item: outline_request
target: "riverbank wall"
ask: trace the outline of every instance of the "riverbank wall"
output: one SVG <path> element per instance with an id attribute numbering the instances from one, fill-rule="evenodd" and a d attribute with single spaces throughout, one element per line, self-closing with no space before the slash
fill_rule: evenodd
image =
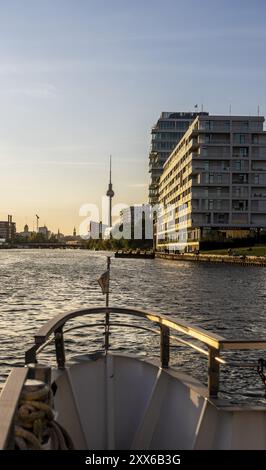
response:
<path id="1" fill-rule="evenodd" d="M 231 255 L 199 254 L 186 253 L 182 254 L 174 254 L 168 253 L 156 252 L 154 257 L 175 261 L 191 261 L 200 263 L 200 262 L 221 264 L 225 263 L 229 264 L 245 266 L 251 266 L 266 267 L 266 257 L 250 256 L 235 256 Z"/>

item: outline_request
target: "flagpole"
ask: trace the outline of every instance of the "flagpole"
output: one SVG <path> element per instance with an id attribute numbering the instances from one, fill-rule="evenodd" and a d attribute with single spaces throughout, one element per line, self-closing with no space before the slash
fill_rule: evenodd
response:
<path id="1" fill-rule="evenodd" d="M 106 354 L 107 354 L 109 347 L 109 324 L 110 326 L 109 319 L 109 313 L 108 309 L 109 305 L 109 299 L 110 279 L 110 271 L 111 257 L 109 256 L 107 256 L 107 263 L 108 281 L 108 285 L 106 293 L 106 307 L 105 326 L 105 350 Z"/>

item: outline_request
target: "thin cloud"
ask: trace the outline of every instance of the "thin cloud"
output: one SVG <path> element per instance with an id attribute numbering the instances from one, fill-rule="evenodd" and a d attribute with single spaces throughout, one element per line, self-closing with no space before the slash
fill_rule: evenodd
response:
<path id="1" fill-rule="evenodd" d="M 117 158 L 113 157 L 113 162 L 118 163 L 126 164 L 126 165 L 130 163 L 143 163 L 144 160 L 142 159 L 129 158 L 125 158 L 121 159 L 122 158 Z"/>
<path id="2" fill-rule="evenodd" d="M 73 166 L 86 166 L 99 165 L 99 162 L 95 161 L 41 161 L 40 164 L 53 165 Z"/>
<path id="3" fill-rule="evenodd" d="M 13 88 L 7 89 L 6 92 L 12 95 L 22 95 L 27 97 L 36 98 L 42 98 L 40 99 L 55 97 L 56 95 L 56 88 L 52 85 L 45 85 L 41 86 L 35 86 L 29 87 Z"/>
<path id="4" fill-rule="evenodd" d="M 128 187 L 135 188 L 144 188 L 148 186 L 148 183 L 135 183 L 127 185 Z"/>
<path id="5" fill-rule="evenodd" d="M 4 75 L 17 74 L 19 69 L 15 63 L 5 63 L 7 64 L 2 63 L 0 66 L 0 75 Z"/>
<path id="6" fill-rule="evenodd" d="M 67 161 L 45 160 L 36 161 L 32 160 L 28 160 L 24 161 L 24 159 L 22 163 L 24 167 L 24 165 L 41 166 L 41 165 L 50 166 L 64 166 L 71 167 L 92 166 L 102 166 L 99 162 L 95 161 Z M 3 166 L 10 166 L 15 165 L 17 166 L 19 162 L 17 160 L 15 161 L 6 161 L 0 162 L 1 163 L 5 165 Z"/>
<path id="7" fill-rule="evenodd" d="M 5 151 L 10 152 L 18 152 L 22 151 L 27 153 L 32 152 L 35 154 L 40 151 L 53 152 L 75 152 L 84 151 L 88 153 L 97 149 L 97 146 L 92 146 L 68 145 L 64 145 L 50 146 L 45 144 L 47 143 L 44 143 L 42 147 L 37 146 L 23 145 L 0 145 L 0 151 L 3 152 Z"/>

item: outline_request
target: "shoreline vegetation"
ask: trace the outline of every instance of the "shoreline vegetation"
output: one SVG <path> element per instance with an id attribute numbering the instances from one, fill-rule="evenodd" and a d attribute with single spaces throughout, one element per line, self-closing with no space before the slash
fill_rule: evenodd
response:
<path id="1" fill-rule="evenodd" d="M 113 238 L 107 239 L 93 239 L 85 240 L 80 237 L 67 237 L 67 240 L 59 239 L 55 236 L 53 236 L 48 239 L 41 234 L 35 234 L 35 236 L 27 238 L 18 236 L 11 242 L 0 245 L 0 248 L 4 249 L 15 248 L 29 249 L 38 247 L 43 248 L 77 248 L 86 249 L 94 251 L 102 251 L 135 250 L 139 249 L 144 250 L 152 250 L 153 246 L 153 240 L 137 239 L 123 239 L 125 238 L 117 239 Z"/>
<path id="2" fill-rule="evenodd" d="M 48 240 L 41 234 L 35 235 L 28 239 L 20 237 L 16 237 L 12 243 L 0 245 L 2 249 L 14 248 L 31 249 L 36 247 L 43 248 L 74 248 L 79 248 L 94 251 L 135 252 L 144 251 L 151 252 L 153 249 L 153 241 L 144 239 L 130 240 L 122 238 L 118 240 L 114 238 L 106 239 L 94 239 L 84 240 L 79 237 L 67 241 L 61 240 L 54 236 Z M 170 259 L 184 259 L 184 256 L 188 256 L 191 260 L 208 257 L 209 262 L 214 257 L 222 258 L 226 262 L 230 262 L 236 258 L 240 258 L 242 261 L 246 259 L 262 258 L 263 262 L 266 260 L 266 243 L 255 243 L 251 244 L 249 239 L 246 245 L 246 247 L 242 239 L 238 247 L 236 243 L 230 247 L 226 244 L 218 246 L 210 244 L 201 248 L 198 253 L 183 253 L 185 254 L 166 252 L 156 252 L 156 257 L 164 257 Z"/>

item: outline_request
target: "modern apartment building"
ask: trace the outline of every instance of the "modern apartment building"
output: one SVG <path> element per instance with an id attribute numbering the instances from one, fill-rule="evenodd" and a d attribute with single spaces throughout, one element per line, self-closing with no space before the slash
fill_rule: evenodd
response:
<path id="1" fill-rule="evenodd" d="M 266 228 L 266 133 L 263 129 L 264 117 L 254 116 L 198 116 L 193 122 L 188 130 L 171 154 L 165 164 L 159 185 L 159 202 L 165 207 L 157 227 L 158 249 L 170 248 L 178 249 L 182 240 L 186 243 L 188 249 L 199 248 L 199 242 L 204 239 L 241 236 L 245 236 L 252 231 Z"/>
<path id="2" fill-rule="evenodd" d="M 208 115 L 208 113 L 202 112 L 201 113 L 195 112 L 163 112 L 156 124 L 152 127 L 151 134 L 152 134 L 151 147 L 149 155 L 149 171 L 151 174 L 151 179 L 149 189 L 149 201 L 151 205 L 158 204 L 158 189 L 159 179 L 162 173 L 164 164 L 171 153 L 185 133 L 197 115 Z"/>
<path id="3" fill-rule="evenodd" d="M 16 225 L 12 220 L 12 216 L 10 215 L 8 215 L 8 220 L 6 221 L 0 221 L 0 239 L 2 239 L 6 241 L 11 241 L 15 238 L 16 230 Z"/>

